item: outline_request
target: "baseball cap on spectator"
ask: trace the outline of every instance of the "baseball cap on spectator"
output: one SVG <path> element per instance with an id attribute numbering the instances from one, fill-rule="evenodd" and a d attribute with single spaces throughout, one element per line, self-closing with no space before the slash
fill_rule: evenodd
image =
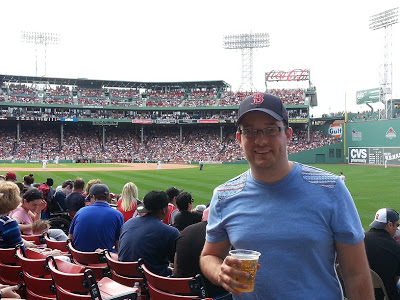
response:
<path id="1" fill-rule="evenodd" d="M 168 206 L 168 196 L 166 192 L 153 190 L 149 192 L 145 195 L 143 199 L 143 203 L 141 204 L 137 207 L 137 211 L 140 213 L 148 213 L 157 211 L 162 209 Z"/>
<path id="2" fill-rule="evenodd" d="M 241 121 L 245 114 L 249 112 L 256 111 L 260 111 L 266 113 L 278 121 L 283 121 L 288 126 L 288 116 L 287 111 L 282 102 L 281 99 L 273 95 L 265 93 L 257 93 L 252 95 L 245 98 L 240 104 L 238 112 L 238 116 L 237 125 L 239 125 Z"/>
<path id="3" fill-rule="evenodd" d="M 398 212 L 392 209 L 386 208 L 382 208 L 377 211 L 374 221 L 369 225 L 372 227 L 378 229 L 383 229 L 388 223 L 392 222 L 396 222 L 399 220 L 399 216 Z"/>
<path id="4" fill-rule="evenodd" d="M 110 192 L 108 187 L 104 184 L 95 184 L 90 188 L 89 193 L 89 195 L 103 195 L 107 196 L 110 195 Z"/>
<path id="5" fill-rule="evenodd" d="M 206 208 L 206 205 L 202 204 L 200 204 L 195 207 L 195 211 L 202 213 L 203 213 Z"/>
<path id="6" fill-rule="evenodd" d="M 54 182 L 52 178 L 47 178 L 46 183 L 48 186 L 53 186 Z"/>
<path id="7" fill-rule="evenodd" d="M 170 200 L 174 199 L 173 198 L 178 196 L 184 189 L 178 189 L 175 187 L 171 187 L 167 189 L 166 192 Z"/>
<path id="8" fill-rule="evenodd" d="M 6 180 L 11 180 L 16 181 L 17 179 L 17 178 L 16 174 L 12 172 L 8 172 L 6 175 Z"/>

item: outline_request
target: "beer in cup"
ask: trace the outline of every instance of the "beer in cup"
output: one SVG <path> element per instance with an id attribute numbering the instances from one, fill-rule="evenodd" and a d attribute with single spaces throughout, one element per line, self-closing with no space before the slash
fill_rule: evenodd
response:
<path id="1" fill-rule="evenodd" d="M 238 269 L 246 272 L 250 275 L 248 278 L 238 277 L 234 279 L 249 286 L 245 289 L 235 287 L 236 291 L 247 292 L 252 292 L 254 289 L 255 278 L 257 270 L 258 260 L 261 253 L 251 250 L 238 249 L 229 251 L 230 255 L 242 261 L 242 265 L 234 267 Z"/>

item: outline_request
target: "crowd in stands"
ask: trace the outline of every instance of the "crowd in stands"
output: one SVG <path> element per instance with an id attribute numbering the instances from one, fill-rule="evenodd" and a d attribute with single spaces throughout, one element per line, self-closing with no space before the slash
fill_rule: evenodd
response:
<path id="1" fill-rule="evenodd" d="M 268 89 L 267 92 L 268 93 L 275 95 L 281 99 L 285 105 L 298 105 L 303 104 L 304 106 L 305 94 L 306 89 L 302 89 L 298 88 L 299 89 Z"/>
<path id="2" fill-rule="evenodd" d="M 0 159 L 7 160 L 34 160 L 55 159 L 80 161 L 86 159 L 97 160 L 128 161 L 143 161 L 148 160 L 168 162 L 184 162 L 213 161 L 217 162 L 226 161 L 232 162 L 244 159 L 242 151 L 235 139 L 235 127 L 226 127 L 221 141 L 219 130 L 214 127 L 184 127 L 181 142 L 179 129 L 175 126 L 170 128 L 160 127 L 144 127 L 143 144 L 139 133 L 110 126 L 106 128 L 103 145 L 103 132 L 99 127 L 89 126 L 82 128 L 64 128 L 62 144 L 58 128 L 47 126 L 38 128 L 33 127 L 21 129 L 19 141 L 16 140 L 16 133 L 5 129 L 0 129 Z M 316 148 L 334 143 L 339 141 L 332 137 L 325 136 L 319 131 L 312 132 L 308 141 L 307 131 L 295 128 L 292 140 L 288 148 L 289 154 Z"/>
<path id="3" fill-rule="evenodd" d="M 136 280 L 150 272 L 159 276 L 172 276 L 178 278 L 194 277 L 200 273 L 198 258 L 203 246 L 208 214 L 207 206 L 202 204 L 194 206 L 195 201 L 190 193 L 170 187 L 166 191 L 154 190 L 147 192 L 142 201 L 138 199 L 138 187 L 132 182 L 126 183 L 120 195 L 111 193 L 107 185 L 95 178 L 86 182 L 81 178 L 56 182 L 50 177 L 42 184 L 36 182 L 30 173 L 31 183 L 28 187 L 18 180 L 15 173 L 11 171 L 4 175 L 0 175 L 0 212 L 1 216 L 0 229 L 0 249 L 5 253 L 16 251 L 14 267 L 21 266 L 24 275 L 19 281 L 14 281 L 16 277 L 5 277 L 7 285 L 0 284 L 0 292 L 4 298 L 24 298 L 35 290 L 37 299 L 44 295 L 44 290 L 34 286 L 36 278 L 41 278 L 39 273 L 31 271 L 51 260 L 55 266 L 60 266 L 60 260 L 67 263 L 57 268 L 57 278 L 48 276 L 48 281 L 56 283 L 62 272 L 70 272 L 77 276 L 80 271 L 73 267 L 83 263 L 79 258 L 93 254 L 100 260 L 104 254 L 119 262 L 139 262 L 147 271 L 137 273 Z M 140 279 L 139 285 L 132 285 L 126 276 L 121 282 L 118 276 L 111 276 L 106 272 L 106 264 L 93 265 L 86 261 L 92 271 L 89 276 L 94 276 L 98 283 L 98 287 L 102 287 L 102 278 L 107 277 L 108 291 L 115 290 L 115 294 L 134 286 L 129 292 L 138 293 L 139 299 L 149 299 L 147 288 Z M 226 300 L 233 298 L 223 288 L 214 285 L 205 278 L 198 282 L 204 291 L 201 295 Z M 85 296 L 85 281 L 77 280 L 84 288 L 75 286 L 70 276 L 71 283 L 66 284 L 71 297 L 73 292 L 80 297 Z M 65 220 L 69 225 L 61 229 L 50 219 L 60 213 L 65 216 Z M 10 256 L 1 255 L 2 275 L 11 261 Z M 192 237 L 191 247 L 192 259 L 182 253 L 189 249 L 183 242 Z M 23 283 L 28 275 L 27 266 L 21 263 L 26 258 L 31 263 L 29 275 L 31 279 L 19 287 L 18 282 Z M 200 226 L 194 235 L 188 231 L 191 225 Z M 63 206 L 53 205 L 62 198 Z M 59 289 L 51 292 L 52 296 L 59 295 Z M 115 271 L 111 264 L 107 264 L 109 271 Z M 144 297 L 140 297 L 140 287 L 144 293 Z M 131 299 L 126 292 L 123 299 Z M 169 218 L 169 212 L 174 214 L 175 218 Z M 97 287 L 90 286 L 91 293 Z M 45 271 L 52 272 L 51 267 Z M 153 295 L 150 299 L 158 299 Z M 52 255 L 51 259 L 45 258 Z"/>
<path id="4" fill-rule="evenodd" d="M 221 91 L 216 89 L 185 91 L 180 90 L 172 91 L 149 90 L 141 94 L 139 90 L 110 88 L 86 89 L 73 86 L 56 86 L 55 88 L 49 87 L 39 89 L 23 84 L 18 85 L 14 84 L 9 84 L 0 95 L 0 101 L 6 101 L 24 103 L 72 104 L 77 105 L 103 106 L 108 105 L 123 106 L 176 107 L 180 106 L 193 107 L 197 106 L 201 107 L 216 106 L 238 106 L 243 99 L 254 92 L 243 92 Z M 279 96 L 286 105 L 291 105 L 304 104 L 304 89 L 272 89 L 267 91 L 273 94 Z"/>

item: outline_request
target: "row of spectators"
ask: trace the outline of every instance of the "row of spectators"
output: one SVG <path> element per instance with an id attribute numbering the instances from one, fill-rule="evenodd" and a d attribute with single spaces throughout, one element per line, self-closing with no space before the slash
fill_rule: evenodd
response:
<path id="1" fill-rule="evenodd" d="M 254 92 L 242 92 L 220 91 L 216 89 L 212 89 L 197 91 L 148 91 L 140 94 L 139 90 L 129 89 L 86 89 L 74 87 L 62 86 L 56 86 L 56 88 L 49 88 L 40 91 L 26 85 L 19 85 L 11 84 L 6 87 L 4 94 L 0 96 L 0 101 L 31 103 L 66 104 L 93 105 L 98 105 L 102 106 L 106 105 L 139 106 L 163 106 L 170 107 L 187 106 L 191 107 L 198 106 L 237 106 L 246 97 Z M 304 104 L 305 94 L 305 89 L 271 89 L 266 92 L 279 96 L 286 105 Z"/>
<path id="2" fill-rule="evenodd" d="M 44 109 L 39 107 L 35 110 L 24 108 L 12 108 L 14 109 L 0 110 L 0 117 L 17 117 L 28 118 L 32 117 L 53 118 L 59 119 L 64 118 L 72 118 L 105 119 L 125 120 L 140 119 L 166 120 L 189 119 L 209 119 L 228 120 L 235 121 L 237 115 L 236 111 L 221 111 L 217 113 L 213 111 L 176 112 L 166 111 L 155 111 L 150 113 L 147 111 L 129 111 L 94 109 L 74 109 L 52 108 Z M 288 114 L 290 119 L 308 118 L 308 113 L 300 110 L 292 109 L 288 109 Z"/>
<path id="3" fill-rule="evenodd" d="M 242 151 L 235 139 L 235 127 L 226 128 L 221 142 L 219 131 L 214 127 L 185 127 L 182 133 L 182 142 L 180 138 L 180 133 L 178 127 L 145 127 L 143 137 L 143 143 L 141 143 L 139 132 L 113 127 L 107 127 L 104 137 L 105 142 L 103 145 L 103 132 L 101 127 L 87 126 L 85 128 L 65 129 L 62 144 L 58 128 L 48 126 L 44 128 L 23 128 L 20 133 L 20 138 L 18 143 L 15 132 L 0 128 L 0 159 L 31 160 L 54 159 L 58 157 L 63 160 L 104 159 L 110 159 L 116 161 L 138 160 L 142 161 L 151 160 L 169 162 L 212 161 L 235 161 L 244 159 Z M 288 154 L 307 150 L 335 143 L 338 140 L 324 135 L 319 131 L 312 132 L 308 142 L 306 130 L 295 129 L 292 140 L 288 148 Z"/>

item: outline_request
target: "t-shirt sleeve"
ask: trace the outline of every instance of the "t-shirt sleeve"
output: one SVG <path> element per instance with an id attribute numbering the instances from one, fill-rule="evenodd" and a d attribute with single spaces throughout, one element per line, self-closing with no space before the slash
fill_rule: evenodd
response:
<path id="1" fill-rule="evenodd" d="M 363 240 L 365 235 L 361 223 L 358 212 L 352 197 L 349 192 L 342 180 L 339 177 L 336 182 L 336 186 L 333 190 L 333 204 L 332 208 L 333 210 L 331 227 L 333 231 L 334 236 L 334 240 L 347 244 L 357 244 Z"/>
<path id="2" fill-rule="evenodd" d="M 208 221 L 206 233 L 206 240 L 211 243 L 215 243 L 223 241 L 228 239 L 228 235 L 223 225 L 221 215 L 221 204 L 218 199 L 217 191 L 214 191 L 210 206 Z"/>

